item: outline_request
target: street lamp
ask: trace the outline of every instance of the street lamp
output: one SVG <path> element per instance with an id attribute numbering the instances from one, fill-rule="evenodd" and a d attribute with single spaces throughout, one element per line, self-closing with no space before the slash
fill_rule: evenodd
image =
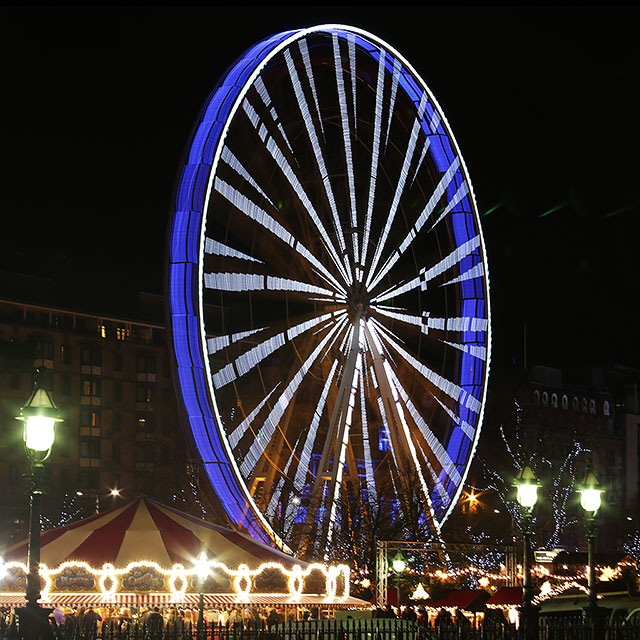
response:
<path id="1" fill-rule="evenodd" d="M 400 585 L 400 574 L 404 571 L 406 567 L 406 563 L 400 551 L 398 551 L 392 561 L 392 567 L 396 574 L 396 585 L 397 605 L 399 611 L 400 609 L 401 602 Z"/>
<path id="2" fill-rule="evenodd" d="M 34 380 L 34 388 L 26 403 L 22 406 L 16 419 L 23 422 L 23 436 L 25 451 L 31 466 L 29 494 L 30 504 L 28 559 L 28 571 L 26 589 L 27 606 L 19 611 L 22 620 L 21 633 L 24 637 L 39 638 L 47 634 L 49 609 L 39 608 L 40 588 L 39 565 L 40 564 L 41 498 L 45 492 L 42 483 L 44 461 L 50 456 L 55 437 L 55 423 L 62 421 L 58 410 L 44 384 L 45 369 L 36 369 Z"/>
<path id="3" fill-rule="evenodd" d="M 595 516 L 601 504 L 603 490 L 593 470 L 593 464 L 591 460 L 587 464 L 585 476 L 582 482 L 578 485 L 577 490 L 580 495 L 581 505 L 585 512 L 587 520 L 588 558 L 588 605 L 586 611 L 587 616 L 594 630 L 596 639 L 601 636 L 598 623 L 600 619 L 598 613 L 595 568 L 595 545 L 596 533 Z"/>
<path id="4" fill-rule="evenodd" d="M 203 550 L 195 564 L 195 570 L 199 580 L 199 611 L 197 627 L 197 636 L 198 640 L 202 640 L 204 636 L 204 583 L 209 574 L 209 562 L 206 554 Z"/>
<path id="5" fill-rule="evenodd" d="M 540 485 L 533 473 L 531 467 L 527 464 L 519 472 L 514 481 L 514 485 L 517 490 L 517 501 L 521 508 L 523 523 L 523 601 L 521 613 L 521 621 L 522 637 L 526 640 L 536 639 L 538 634 L 537 625 L 537 608 L 531 603 L 533 598 L 531 576 L 531 548 L 530 539 L 532 534 L 531 525 L 532 513 L 538 497 L 537 492 Z"/>

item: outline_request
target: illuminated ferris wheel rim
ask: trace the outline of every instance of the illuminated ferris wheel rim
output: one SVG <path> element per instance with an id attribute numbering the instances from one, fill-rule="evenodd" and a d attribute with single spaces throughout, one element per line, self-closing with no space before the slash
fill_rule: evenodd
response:
<path id="1" fill-rule="evenodd" d="M 202 355 L 206 353 L 207 333 L 204 317 L 205 313 L 204 286 L 205 279 L 204 266 L 206 235 L 206 221 L 214 180 L 227 136 L 235 115 L 251 87 L 262 71 L 276 56 L 296 41 L 312 34 L 323 33 L 342 35 L 355 34 L 393 55 L 411 75 L 428 98 L 439 117 L 449 143 L 455 151 L 464 180 L 468 186 L 468 195 L 474 219 L 478 220 L 477 206 L 467 169 L 454 136 L 441 108 L 423 80 L 401 54 L 378 37 L 358 28 L 336 24 L 327 24 L 319 26 L 276 34 L 252 47 L 223 77 L 213 95 L 234 72 L 247 73 L 246 68 L 239 72 L 239 67 L 251 67 L 250 52 L 268 49 L 263 58 L 254 63 L 251 71 L 236 94 L 224 117 L 225 123 L 215 139 L 215 150 L 211 165 L 207 165 L 208 177 L 203 204 L 198 223 L 197 273 L 183 274 L 195 287 L 198 312 L 193 314 L 198 320 L 197 333 L 199 348 L 195 353 L 193 349 L 194 343 L 190 342 L 189 353 L 191 376 L 181 375 L 179 354 L 177 344 L 182 336 L 173 335 L 176 346 L 177 365 L 181 388 L 198 396 L 203 422 L 209 422 L 208 417 L 219 436 L 218 446 L 224 450 L 224 456 L 236 479 L 236 500 L 240 496 L 250 507 L 253 517 L 244 509 L 236 510 L 236 520 L 261 537 L 261 528 L 266 529 L 267 536 L 283 547 L 283 542 L 275 533 L 263 514 L 256 504 L 243 479 L 232 450 L 222 426 L 222 420 L 212 382 L 212 374 L 209 358 Z M 482 423 L 489 371 L 491 336 L 491 320 L 487 262 L 482 229 L 478 223 L 477 230 L 485 269 L 486 295 L 484 301 L 486 308 L 486 363 L 482 384 L 482 394 L 476 429 L 468 458 L 469 463 L 477 445 Z M 454 506 L 461 491 L 469 468 L 467 464 L 461 481 L 441 522 L 445 520 Z M 214 414 L 209 417 L 202 403 L 204 390 Z M 173 327 L 180 313 L 175 313 L 175 298 L 172 294 L 170 303 L 172 308 L 171 319 Z M 183 327 L 193 340 L 196 331 L 191 323 L 186 323 Z M 198 438 L 192 412 L 187 408 L 194 436 Z M 193 237 L 193 219 L 188 224 L 187 234 Z M 176 262 L 172 244 L 170 250 L 172 265 Z M 189 162 L 194 154 L 194 141 L 189 150 Z M 205 164 L 201 157 L 195 164 L 200 168 Z M 210 130 L 213 124 L 200 119 L 199 125 L 208 124 Z M 199 381 L 192 378 L 194 374 L 203 376 Z M 200 364 L 194 362 L 193 356 L 199 356 Z M 170 283 L 176 283 L 169 274 Z M 195 206 L 189 213 L 196 213 Z M 229 489 L 229 477 L 225 481 Z"/>

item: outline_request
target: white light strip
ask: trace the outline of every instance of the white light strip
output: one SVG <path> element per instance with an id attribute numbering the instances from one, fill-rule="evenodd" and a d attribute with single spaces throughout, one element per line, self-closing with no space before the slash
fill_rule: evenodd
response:
<path id="1" fill-rule="evenodd" d="M 447 286 L 451 284 L 457 283 L 471 279 L 482 277 L 484 274 L 484 266 L 482 262 L 480 262 L 462 274 L 457 277 L 450 280 L 439 286 Z"/>
<path id="2" fill-rule="evenodd" d="M 357 78 L 356 69 L 356 59 L 355 38 L 355 34 L 351 33 L 347 33 L 351 82 L 353 106 L 354 135 L 357 135 L 357 113 L 356 90 L 356 82 Z"/>
<path id="3" fill-rule="evenodd" d="M 316 110 L 317 117 L 322 133 L 323 139 L 325 134 L 323 124 L 316 88 L 314 76 L 309 54 L 307 43 L 305 39 L 301 39 L 299 42 L 299 48 L 305 67 L 306 76 L 309 82 Z"/>
<path id="4" fill-rule="evenodd" d="M 279 381 L 266 396 L 254 409 L 233 431 L 228 438 L 231 448 L 234 449 L 244 435 L 251 424 L 280 384 Z"/>
<path id="5" fill-rule="evenodd" d="M 409 174 L 409 170 L 413 157 L 421 128 L 421 121 L 427 105 L 427 95 L 423 93 L 410 136 L 404 158 L 403 165 L 400 171 L 393 199 L 388 213 L 387 218 L 383 232 L 377 244 L 376 249 L 366 282 L 368 288 L 372 288 L 379 279 L 380 276 L 376 277 L 374 283 L 370 284 L 374 276 L 374 274 L 388 237 Z"/>
<path id="6" fill-rule="evenodd" d="M 469 194 L 468 185 L 465 180 L 458 189 L 441 214 L 431 227 L 431 231 L 446 215 L 448 215 L 453 208 L 465 197 Z"/>
<path id="7" fill-rule="evenodd" d="M 254 85 L 266 107 L 269 108 L 269 112 L 276 127 L 280 132 L 292 155 L 294 152 L 282 125 L 279 121 L 279 117 L 276 110 L 272 105 L 270 109 L 271 98 L 265 85 L 261 77 L 259 76 L 255 79 Z"/>
<path id="8" fill-rule="evenodd" d="M 460 418 L 436 396 L 432 394 L 432 396 L 440 405 L 443 409 L 450 417 L 454 421 L 457 426 L 461 428 L 466 436 L 472 441 L 473 441 L 475 435 L 476 429 L 465 421 L 460 419 Z"/>
<path id="9" fill-rule="evenodd" d="M 230 362 L 221 369 L 212 377 L 216 390 L 250 371 L 261 362 L 286 343 L 299 335 L 331 318 L 331 314 L 326 314 L 299 324 L 291 328 L 286 332 L 282 332 L 264 341 L 236 358 L 234 362 Z"/>
<path id="10" fill-rule="evenodd" d="M 275 209 L 275 206 L 270 198 L 266 194 L 227 146 L 225 146 L 222 151 L 221 156 L 221 160 L 225 162 L 229 166 L 241 177 L 246 181 L 272 205 Z"/>
<path id="11" fill-rule="evenodd" d="M 284 484 L 285 477 L 287 477 L 290 466 L 295 456 L 295 451 L 298 444 L 298 440 L 292 449 L 287 462 L 283 470 L 283 474 L 281 476 L 268 504 L 265 515 L 271 520 L 273 520 L 280 498 Z M 285 526 L 286 524 L 286 517 L 285 519 Z"/>
<path id="12" fill-rule="evenodd" d="M 309 215 L 319 233 L 325 247 L 337 268 L 343 277 L 345 282 L 349 282 L 347 273 L 335 248 L 311 201 L 284 155 L 273 138 L 269 138 L 266 144 L 267 149 L 298 197 L 303 206 Z"/>
<path id="13" fill-rule="evenodd" d="M 478 235 L 459 246 L 445 258 L 435 265 L 427 270 L 424 266 L 417 277 L 405 284 L 398 287 L 394 287 L 376 297 L 371 301 L 376 302 L 394 297 L 415 289 L 419 286 L 423 291 L 427 289 L 427 283 L 434 278 L 457 264 L 463 259 L 475 251 L 480 245 L 480 236 Z"/>
<path id="14" fill-rule="evenodd" d="M 470 317 L 462 317 L 448 318 L 446 322 L 446 327 L 448 331 L 467 332 L 465 331 L 480 332 L 486 332 L 488 329 L 488 320 L 484 318 Z"/>
<path id="15" fill-rule="evenodd" d="M 333 298 L 332 291 L 307 283 L 285 278 L 252 274 L 220 272 L 204 273 L 204 282 L 206 287 L 215 290 L 235 292 L 264 290 L 269 291 L 287 291 L 320 294 Z"/>
<path id="16" fill-rule="evenodd" d="M 371 166 L 368 199 L 362 250 L 362 264 L 365 265 L 368 247 L 377 178 L 382 120 L 384 81 L 385 59 L 385 51 L 381 49 L 378 68 L 378 72 L 376 89 L 375 110 L 373 134 L 373 141 L 371 157 Z"/>
<path id="17" fill-rule="evenodd" d="M 482 346 L 470 344 L 462 344 L 450 342 L 445 340 L 440 341 L 462 352 L 467 353 L 483 361 L 487 361 L 486 360 L 487 351 L 485 346 Z"/>
<path id="18" fill-rule="evenodd" d="M 263 328 L 259 328 L 257 329 L 233 334 L 230 336 L 220 336 L 207 339 L 208 353 L 211 355 L 233 343 L 248 337 L 265 329 Z"/>
<path id="19" fill-rule="evenodd" d="M 414 226 L 401 244 L 398 249 L 393 252 L 370 286 L 371 290 L 386 275 L 415 238 L 424 225 L 444 193 L 448 185 L 458 170 L 459 166 L 459 158 L 456 158 L 445 174 L 444 174 L 426 206 L 422 212 Z M 455 198 L 459 195 L 462 197 L 468 193 L 468 187 L 465 181 L 436 223 L 440 221 L 451 209 L 460 200 Z"/>
<path id="20" fill-rule="evenodd" d="M 386 135 L 385 144 L 385 148 L 388 143 L 392 118 L 394 109 L 399 79 L 401 71 L 401 63 L 399 59 L 395 57 L 393 64 L 392 80 L 391 95 L 389 103 L 389 115 Z"/>
<path id="21" fill-rule="evenodd" d="M 407 324 L 413 325 L 419 328 L 423 334 L 428 334 L 429 326 L 429 312 L 425 311 L 422 312 L 422 316 L 417 316 L 409 314 L 392 312 L 378 306 L 376 310 L 379 314 Z"/>
<path id="22" fill-rule="evenodd" d="M 351 146 L 349 120 L 344 83 L 342 64 L 337 34 L 333 33 L 333 50 L 336 75 L 336 81 L 341 118 L 347 173 L 351 214 L 351 223 L 353 230 L 352 236 L 353 250 L 354 253 L 353 258 L 355 264 L 359 262 L 357 235 L 355 231 L 357 227 L 355 189 L 353 159 Z"/>
<path id="23" fill-rule="evenodd" d="M 361 383 L 360 388 L 361 420 L 365 469 L 365 475 L 367 486 L 368 501 L 372 507 L 377 504 L 377 496 L 371 451 L 371 447 L 369 437 L 366 408 L 365 385 Z M 362 352 L 359 355 L 361 371 L 365 371 L 364 356 Z M 365 332 L 361 330 L 361 336 Z"/>
<path id="24" fill-rule="evenodd" d="M 345 248 L 345 243 L 342 231 L 342 226 L 338 214 L 322 151 L 315 129 L 306 98 L 293 60 L 289 51 L 285 50 L 284 55 L 293 88 L 301 113 L 302 117 L 314 154 L 333 216 L 334 226 L 338 239 L 340 249 L 344 252 Z"/>
<path id="25" fill-rule="evenodd" d="M 323 340 L 316 347 L 295 375 L 277 401 L 274 408 L 266 419 L 246 455 L 240 467 L 241 472 L 244 478 L 249 478 L 269 442 L 282 416 L 289 405 L 302 381 L 324 347 L 338 329 L 339 325 L 335 325 Z"/>
<path id="26" fill-rule="evenodd" d="M 430 146 L 431 139 L 428 137 L 425 139 L 420 157 L 415 169 L 412 181 L 411 186 L 413 185 L 420 169 L 426 156 L 426 154 Z"/>
<path id="27" fill-rule="evenodd" d="M 325 546 L 327 552 L 331 544 L 336 517 L 336 510 L 339 499 L 345 462 L 353 411 L 355 404 L 355 398 L 358 386 L 360 370 L 359 366 L 360 360 L 358 357 L 354 372 L 350 392 L 346 417 L 344 423 L 342 443 L 338 443 L 340 448 L 333 495 L 331 499 L 329 521 Z"/>
<path id="28" fill-rule="evenodd" d="M 425 207 L 421 213 L 413 227 L 405 239 L 399 247 L 399 252 L 403 253 L 422 228 L 443 196 L 449 184 L 459 169 L 460 165 L 460 160 L 457 156 L 451 165 L 443 175 Z"/>
<path id="29" fill-rule="evenodd" d="M 262 260 L 257 259 L 225 245 L 210 238 L 206 238 L 205 243 L 205 252 L 211 255 L 216 255 L 226 257 L 230 257 L 255 262 L 260 264 L 264 264 Z"/>
<path id="30" fill-rule="evenodd" d="M 395 386 L 403 402 L 407 408 L 413 420 L 429 447 L 431 451 L 435 456 L 445 472 L 454 482 L 457 486 L 461 481 L 461 477 L 457 468 L 446 450 L 417 409 L 396 375 L 395 372 L 389 370 L 388 375 L 390 375 Z"/>
<path id="31" fill-rule="evenodd" d="M 388 335 L 388 330 L 372 318 L 368 321 L 374 323 L 375 327 L 381 329 L 380 335 L 384 336 L 386 342 L 415 370 L 433 385 L 455 401 L 460 401 L 463 405 L 467 400 L 467 407 L 477 413 L 480 409 L 479 404 L 472 396 L 468 394 L 459 386 L 433 371 L 410 354 Z M 374 338 L 379 334 L 376 331 Z"/>

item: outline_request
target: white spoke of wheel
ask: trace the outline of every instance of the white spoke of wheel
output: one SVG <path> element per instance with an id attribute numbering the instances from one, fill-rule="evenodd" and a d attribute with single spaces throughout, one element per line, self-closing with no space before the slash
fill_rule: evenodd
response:
<path id="1" fill-rule="evenodd" d="M 270 442 L 274 432 L 282 416 L 288 407 L 302 381 L 324 347 L 329 341 L 339 325 L 335 325 L 328 334 L 316 347 L 300 368 L 276 402 L 274 408 L 266 419 L 249 449 L 245 458 L 240 467 L 243 477 L 248 478 L 253 471 L 258 461 L 263 454 L 266 446 Z"/>
<path id="2" fill-rule="evenodd" d="M 470 344 L 463 344 L 451 342 L 444 340 L 440 341 L 462 352 L 467 353 L 483 361 L 486 361 L 486 353 L 487 351 L 485 346 L 476 345 Z"/>
<path id="3" fill-rule="evenodd" d="M 308 430 L 300 457 L 293 483 L 295 491 L 300 494 L 306 483 L 311 459 L 316 441 L 319 426 L 326 404 L 330 387 L 337 369 L 337 361 L 334 361 L 321 393 L 319 400 L 315 408 L 313 417 Z M 295 505 L 290 504 L 288 508 L 294 509 Z"/>
<path id="4" fill-rule="evenodd" d="M 428 150 L 430 146 L 431 139 L 427 136 L 424 141 L 422 151 L 418 162 L 415 169 L 411 184 L 412 187 L 425 158 Z"/>
<path id="5" fill-rule="evenodd" d="M 357 135 L 357 119 L 356 84 L 357 77 L 356 70 L 356 58 L 355 35 L 350 32 L 347 36 L 348 43 L 349 61 L 351 81 L 353 109 L 354 135 Z"/>
<path id="6" fill-rule="evenodd" d="M 456 157 L 448 169 L 442 176 L 439 182 L 422 212 L 411 230 L 405 239 L 398 248 L 399 253 L 403 253 L 420 231 L 431 215 L 444 194 L 451 181 L 458 171 L 460 167 L 460 158 Z"/>
<path id="7" fill-rule="evenodd" d="M 363 384 L 360 385 L 360 397 L 361 419 L 363 446 L 365 466 L 365 474 L 367 486 L 367 491 L 368 501 L 371 506 L 375 505 L 377 501 L 377 493 L 375 483 L 373 464 L 372 460 L 366 409 L 366 402 L 364 378 L 365 366 L 362 352 L 359 357 L 360 359 L 360 368 L 363 373 Z"/>
<path id="8" fill-rule="evenodd" d="M 475 428 L 462 419 L 457 415 L 436 396 L 432 396 L 440 405 L 443 409 L 470 440 L 473 441 L 476 432 Z"/>
<path id="9" fill-rule="evenodd" d="M 254 179 L 247 170 L 227 146 L 224 146 L 221 155 L 221 160 L 227 164 L 231 168 L 241 177 L 249 183 L 271 206 L 275 208 L 275 206 L 272 201 Z"/>
<path id="10" fill-rule="evenodd" d="M 390 270 L 410 245 L 424 225 L 445 192 L 447 187 L 455 175 L 459 168 L 459 160 L 457 157 L 454 161 L 447 171 L 446 171 L 415 224 L 406 237 L 397 249 L 393 251 L 380 271 L 373 280 L 370 286 L 371 289 L 377 285 Z M 457 197 L 461 192 L 460 188 L 445 210 L 447 214 L 458 201 Z"/>
<path id="11" fill-rule="evenodd" d="M 372 354 L 374 365 L 378 373 L 381 385 L 381 391 L 383 395 L 388 395 L 390 390 L 391 396 L 387 398 L 390 406 L 394 412 L 398 428 L 401 429 L 408 450 L 430 513 L 430 519 L 439 535 L 439 525 L 434 514 L 428 487 L 422 473 L 422 467 L 419 462 L 409 428 L 404 415 L 404 410 L 399 400 L 398 392 L 393 381 L 393 372 L 389 363 L 383 356 L 383 352 L 380 348 L 381 341 L 372 323 L 366 322 L 365 327 L 372 340 L 373 349 Z"/>
<path id="12" fill-rule="evenodd" d="M 266 396 L 254 409 L 233 431 L 228 438 L 231 449 L 234 449 L 263 407 L 280 384 L 279 381 Z"/>
<path id="13" fill-rule="evenodd" d="M 229 363 L 212 376 L 215 388 L 218 389 L 249 372 L 266 358 L 285 344 L 301 334 L 316 326 L 329 320 L 333 314 L 328 313 L 297 325 L 286 331 L 269 338 L 236 358 L 233 362 Z"/>
<path id="14" fill-rule="evenodd" d="M 265 329 L 264 327 L 252 330 L 229 335 L 219 336 L 212 338 L 208 338 L 207 341 L 208 353 L 211 355 L 235 342 L 246 338 Z"/>
<path id="15" fill-rule="evenodd" d="M 387 146 L 390 133 L 390 130 L 397 93 L 398 84 L 401 72 L 401 62 L 396 58 L 393 63 L 392 80 L 391 94 L 389 104 L 388 119 L 385 143 L 385 147 Z"/>
<path id="16" fill-rule="evenodd" d="M 392 349 L 402 357 L 413 369 L 419 373 L 435 387 L 452 399 L 477 414 L 481 408 L 481 403 L 472 395 L 458 385 L 438 374 L 419 361 L 409 353 L 396 341 L 389 334 L 388 329 L 372 318 L 367 322 L 372 322 L 376 328 L 380 328 L 380 333 L 376 332 L 374 338 L 378 335 L 384 338 L 385 343 L 388 343 Z"/>
<path id="17" fill-rule="evenodd" d="M 337 470 L 335 472 L 335 480 L 333 483 L 333 493 L 330 505 L 329 523 L 325 548 L 328 552 L 331 542 L 336 519 L 336 510 L 342 486 L 342 480 L 346 455 L 349 439 L 353 413 L 358 385 L 360 377 L 359 358 L 357 358 L 351 386 L 347 408 L 343 423 L 341 442 L 337 443 L 339 447 L 339 453 Z"/>
<path id="18" fill-rule="evenodd" d="M 441 499 L 446 508 L 451 502 L 451 498 L 440 480 L 436 471 L 430 461 L 429 458 L 419 442 L 417 442 L 416 445 L 426 466 L 428 471 L 434 482 L 434 487 L 440 496 Z"/>
<path id="19" fill-rule="evenodd" d="M 293 149 L 281 123 L 275 107 L 273 105 L 267 89 L 261 77 L 259 75 L 255 80 L 254 85 L 258 93 L 264 104 L 268 109 L 274 124 L 282 136 L 291 154 L 294 155 Z"/>
<path id="20" fill-rule="evenodd" d="M 206 287 L 215 290 L 235 292 L 260 291 L 284 291 L 319 294 L 332 298 L 334 294 L 329 290 L 307 283 L 291 279 L 253 274 L 221 272 L 204 273 L 204 282 Z"/>
<path id="21" fill-rule="evenodd" d="M 305 68 L 306 75 L 309 82 L 316 110 L 317 119 L 324 139 L 324 130 L 322 117 L 320 111 L 319 103 L 316 89 L 315 80 L 309 54 L 307 43 L 305 39 L 301 39 L 299 42 L 299 47 Z"/>
<path id="22" fill-rule="evenodd" d="M 349 277 L 343 266 L 340 258 L 324 226 L 318 216 L 312 203 L 301 184 L 295 172 L 291 166 L 274 138 L 268 135 L 267 129 L 261 122 L 257 113 L 249 101 L 245 99 L 242 106 L 245 113 L 254 127 L 277 166 L 290 185 L 310 217 L 318 231 L 325 247 L 345 281 L 349 283 Z M 326 269 L 314 258 L 316 265 L 320 265 L 319 269 L 326 274 Z M 259 209 L 256 204 L 250 203 L 255 207 Z M 261 212 L 263 216 L 268 214 Z M 307 255 L 312 255 L 307 251 Z"/>
<path id="23" fill-rule="evenodd" d="M 336 75 L 336 82 L 340 109 L 344 146 L 348 180 L 351 215 L 353 255 L 354 264 L 359 263 L 358 240 L 356 231 L 357 225 L 356 208 L 355 187 L 353 161 L 351 145 L 351 134 L 350 130 L 344 79 L 343 75 L 342 62 L 337 34 L 333 34 L 333 50 Z"/>
<path id="24" fill-rule="evenodd" d="M 215 190 L 246 216 L 254 221 L 291 247 L 319 272 L 323 276 L 333 284 L 337 290 L 346 293 L 344 288 L 304 245 L 293 237 L 281 224 L 247 197 L 226 182 L 216 177 L 214 185 Z"/>
<path id="25" fill-rule="evenodd" d="M 423 291 L 427 289 L 427 283 L 434 278 L 461 262 L 461 260 L 468 256 L 480 246 L 480 236 L 478 235 L 459 246 L 445 258 L 431 268 L 427 269 L 423 267 L 417 277 L 407 283 L 400 286 L 393 287 L 382 294 L 372 299 L 372 302 L 377 302 L 401 295 L 418 287 Z"/>
<path id="26" fill-rule="evenodd" d="M 346 248 L 341 224 L 337 210 L 335 200 L 330 182 L 321 147 L 316 133 L 315 128 L 295 65 L 289 51 L 285 49 L 284 54 L 293 88 L 302 117 L 316 160 L 325 191 L 333 217 L 334 226 L 337 236 L 340 249 L 344 253 Z M 350 277 L 351 275 L 348 261 L 346 261 L 347 272 Z M 352 283 L 351 276 L 348 281 L 348 285 Z"/>
<path id="27" fill-rule="evenodd" d="M 363 240 L 361 263 L 364 269 L 368 248 L 369 240 L 378 170 L 383 107 L 384 76 L 385 64 L 385 52 L 381 50 L 378 66 L 378 72 L 376 88 L 375 110 L 374 121 L 370 176 L 368 198 Z"/>
<path id="28" fill-rule="evenodd" d="M 388 373 L 392 377 L 392 381 L 400 396 L 410 415 L 430 449 L 447 475 L 452 479 L 457 486 L 462 480 L 457 468 L 455 464 L 440 441 L 435 435 L 414 404 L 395 373 L 389 369 Z"/>
<path id="29" fill-rule="evenodd" d="M 486 332 L 488 329 L 488 319 L 469 316 L 460 317 L 448 318 L 446 321 L 446 327 L 448 331 L 467 332 L 467 331 L 476 332 Z"/>
<path id="30" fill-rule="evenodd" d="M 422 316 L 418 316 L 405 313 L 398 313 L 376 306 L 375 309 L 379 314 L 401 322 L 415 326 L 419 328 L 423 334 L 428 334 L 429 326 L 429 312 L 425 311 L 422 312 Z"/>
<path id="31" fill-rule="evenodd" d="M 251 261 L 260 264 L 264 264 L 262 261 L 214 240 L 210 238 L 205 238 L 205 253 L 224 257 L 228 257 Z"/>
<path id="32" fill-rule="evenodd" d="M 319 360 L 324 361 L 326 357 L 330 354 L 336 341 L 340 338 L 342 329 L 346 327 L 348 322 L 348 316 L 344 315 L 338 323 L 338 330 L 336 334 L 331 341 L 327 347 L 324 353 Z"/>
<path id="33" fill-rule="evenodd" d="M 444 283 L 439 286 L 446 286 L 468 280 L 482 277 L 484 274 L 484 267 L 482 262 L 480 262 L 472 267 L 462 274 Z"/>
<path id="34" fill-rule="evenodd" d="M 469 191 L 468 185 L 465 180 L 460 186 L 452 198 L 448 203 L 440 215 L 431 227 L 431 230 L 446 216 L 450 213 L 453 208 L 458 205 L 461 200 L 468 195 Z"/>
<path id="35" fill-rule="evenodd" d="M 298 444 L 298 440 L 292 449 L 282 474 L 274 491 L 271 497 L 265 513 L 266 517 L 270 520 L 273 520 L 280 498 L 284 484 L 285 476 L 287 476 L 291 464 L 295 456 L 295 451 Z M 285 516 L 285 522 L 287 521 L 286 514 Z"/>
<path id="36" fill-rule="evenodd" d="M 418 111 L 410 136 L 404 158 L 403 165 L 400 171 L 396 188 L 382 235 L 377 244 L 372 263 L 369 269 L 366 285 L 370 289 L 376 285 L 371 283 L 384 248 L 400 202 L 409 173 L 409 169 L 412 161 L 418 139 L 421 129 L 421 122 L 428 102 L 426 94 L 423 94 Z M 378 278 L 374 279 L 377 283 Z"/>

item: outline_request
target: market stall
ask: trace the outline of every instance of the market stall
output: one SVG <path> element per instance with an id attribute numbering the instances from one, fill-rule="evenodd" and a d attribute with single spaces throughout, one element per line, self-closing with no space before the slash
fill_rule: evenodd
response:
<path id="1" fill-rule="evenodd" d="M 205 607 L 233 607 L 239 605 L 290 607 L 353 608 L 369 608 L 370 604 L 349 596 L 349 568 L 345 565 L 331 566 L 320 563 L 305 563 L 240 533 L 199 519 L 142 496 L 135 501 L 69 525 L 43 532 L 41 538 L 41 604 L 76 606 L 134 606 L 197 607 L 201 591 Z M 0 555 L 0 605 L 18 606 L 24 602 L 28 542 L 26 540 L 4 550 Z"/>

